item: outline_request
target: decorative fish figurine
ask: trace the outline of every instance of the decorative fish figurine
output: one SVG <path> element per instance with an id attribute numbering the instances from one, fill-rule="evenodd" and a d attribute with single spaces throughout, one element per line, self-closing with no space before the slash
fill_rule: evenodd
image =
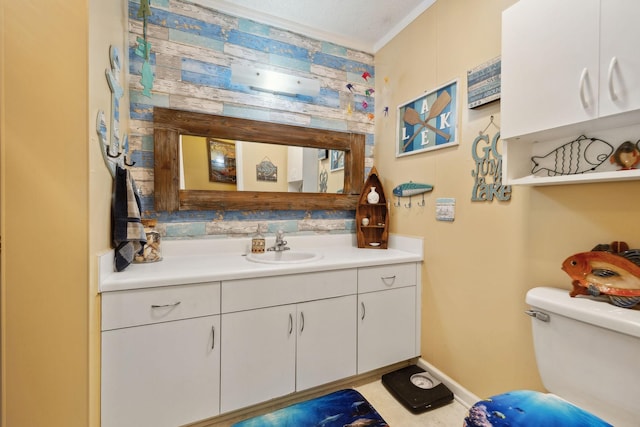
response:
<path id="1" fill-rule="evenodd" d="M 640 249 L 632 249 L 619 253 L 597 250 L 575 254 L 567 258 L 562 264 L 562 268 L 572 279 L 573 290 L 569 293 L 572 297 L 579 295 L 587 295 L 596 296 L 603 295 L 608 296 L 611 303 L 620 307 L 631 308 L 640 302 Z"/>
<path id="2" fill-rule="evenodd" d="M 428 192 L 433 190 L 433 186 L 428 184 L 415 183 L 411 181 L 410 182 L 401 184 L 395 187 L 392 191 L 393 195 L 400 197 L 407 197 Z"/>
<path id="3" fill-rule="evenodd" d="M 621 170 L 627 170 L 634 169 L 636 165 L 640 164 L 640 140 L 634 145 L 631 141 L 627 141 L 623 143 L 618 147 L 610 158 L 610 162 L 613 164 L 615 163 L 621 167 Z"/>
<path id="4" fill-rule="evenodd" d="M 597 138 L 590 138 L 582 135 L 575 140 L 565 144 L 557 148 L 544 156 L 533 156 L 531 159 L 534 165 L 531 172 L 533 174 L 542 171 L 546 171 L 548 176 L 579 174 L 595 170 L 599 166 L 613 153 L 613 147 L 607 142 Z"/>

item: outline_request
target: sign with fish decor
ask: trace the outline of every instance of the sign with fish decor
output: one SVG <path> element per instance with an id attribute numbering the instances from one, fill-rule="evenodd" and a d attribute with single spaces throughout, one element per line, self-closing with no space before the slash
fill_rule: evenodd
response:
<path id="1" fill-rule="evenodd" d="M 397 140 L 396 157 L 404 156 L 441 148 L 457 145 L 458 103 L 458 81 L 455 80 L 398 106 Z"/>
<path id="2" fill-rule="evenodd" d="M 531 174 L 537 176 L 553 176 L 581 174 L 594 171 L 604 163 L 611 155 L 614 151 L 614 147 L 606 141 L 598 138 L 582 135 L 577 138 L 558 147 L 544 155 L 536 155 L 531 157 L 532 165 Z"/>

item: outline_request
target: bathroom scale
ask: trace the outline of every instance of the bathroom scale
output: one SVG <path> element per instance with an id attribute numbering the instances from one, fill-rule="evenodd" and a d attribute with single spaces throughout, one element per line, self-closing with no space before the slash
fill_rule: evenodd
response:
<path id="1" fill-rule="evenodd" d="M 414 413 L 421 413 L 447 404 L 453 401 L 453 393 L 443 384 L 421 368 L 415 365 L 410 366 L 382 375 L 382 383 L 385 387 L 401 404 Z"/>

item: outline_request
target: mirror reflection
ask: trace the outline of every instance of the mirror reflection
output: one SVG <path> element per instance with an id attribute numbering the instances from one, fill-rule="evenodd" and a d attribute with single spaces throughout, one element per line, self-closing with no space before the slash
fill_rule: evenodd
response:
<path id="1" fill-rule="evenodd" d="M 158 107 L 154 107 L 154 206 L 156 211 L 165 212 L 200 210 L 313 210 L 354 210 L 357 204 L 364 180 L 365 134 L 345 132 L 260 121 Z M 310 175 L 317 176 L 317 182 L 309 184 L 313 188 L 322 189 L 326 170 L 327 192 L 249 191 L 245 182 L 243 191 L 197 190 L 180 189 L 181 178 L 180 157 L 181 138 L 187 135 L 219 140 L 219 142 L 251 141 L 279 146 L 287 145 L 287 162 L 275 160 L 276 155 L 269 152 L 249 160 L 242 160 L 245 166 L 249 164 L 252 176 L 260 176 L 264 185 L 273 185 L 273 179 L 288 175 L 289 163 L 289 148 L 301 148 L 304 162 L 306 149 L 311 149 L 319 169 Z M 235 159 L 219 160 L 215 165 L 221 177 L 236 169 L 236 189 L 239 166 L 237 153 Z M 204 142 L 206 165 L 201 167 L 208 182 L 210 171 L 209 145 Z M 344 177 L 340 186 L 332 187 L 332 178 L 339 182 L 338 176 Z M 305 178 L 297 186 L 305 190 Z M 323 164 L 320 160 L 328 161 L 328 167 Z M 227 153 L 236 153 L 235 147 Z M 234 182 L 225 182 L 228 187 Z M 245 151 L 255 152 L 253 148 Z"/>
<path id="2" fill-rule="evenodd" d="M 180 135 L 180 190 L 187 190 L 286 192 L 325 193 L 339 194 L 343 192 L 344 182 L 344 151 L 231 140 L 218 138 L 188 135 Z"/>

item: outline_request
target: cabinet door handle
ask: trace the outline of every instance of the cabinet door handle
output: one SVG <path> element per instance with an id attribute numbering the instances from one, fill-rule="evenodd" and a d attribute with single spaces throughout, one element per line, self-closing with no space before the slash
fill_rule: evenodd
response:
<path id="1" fill-rule="evenodd" d="M 613 56 L 611 60 L 609 65 L 608 72 L 608 87 L 609 93 L 611 100 L 615 101 L 619 98 L 618 97 L 613 86 L 613 76 L 617 63 L 617 57 Z"/>
<path id="2" fill-rule="evenodd" d="M 212 337 L 212 341 L 211 350 L 213 350 L 215 346 L 215 327 L 216 326 L 212 325 L 211 332 Z"/>
<path id="3" fill-rule="evenodd" d="M 361 320 L 364 320 L 366 312 L 365 306 L 363 301 L 362 303 L 361 301 Z"/>
<path id="4" fill-rule="evenodd" d="M 304 318 L 304 314 L 302 311 L 300 314 L 301 324 L 300 333 L 302 333 L 304 329 L 305 320 Z"/>
<path id="5" fill-rule="evenodd" d="M 585 109 L 589 108 L 589 104 L 585 93 L 586 93 L 585 88 L 587 83 L 588 77 L 588 69 L 584 68 L 581 74 L 579 90 L 581 103 L 584 109 Z"/>
<path id="6" fill-rule="evenodd" d="M 162 308 L 176 307 L 177 306 L 182 302 L 180 301 L 178 301 L 172 304 L 167 304 L 159 305 L 153 304 L 152 303 L 151 308 L 155 309 Z"/>
<path id="7" fill-rule="evenodd" d="M 289 313 L 289 335 L 291 335 L 293 330 L 293 317 L 291 313 Z"/>
<path id="8" fill-rule="evenodd" d="M 385 285 L 390 286 L 395 282 L 396 276 L 397 275 L 392 275 L 394 276 L 386 276 L 381 277 L 381 279 Z"/>

